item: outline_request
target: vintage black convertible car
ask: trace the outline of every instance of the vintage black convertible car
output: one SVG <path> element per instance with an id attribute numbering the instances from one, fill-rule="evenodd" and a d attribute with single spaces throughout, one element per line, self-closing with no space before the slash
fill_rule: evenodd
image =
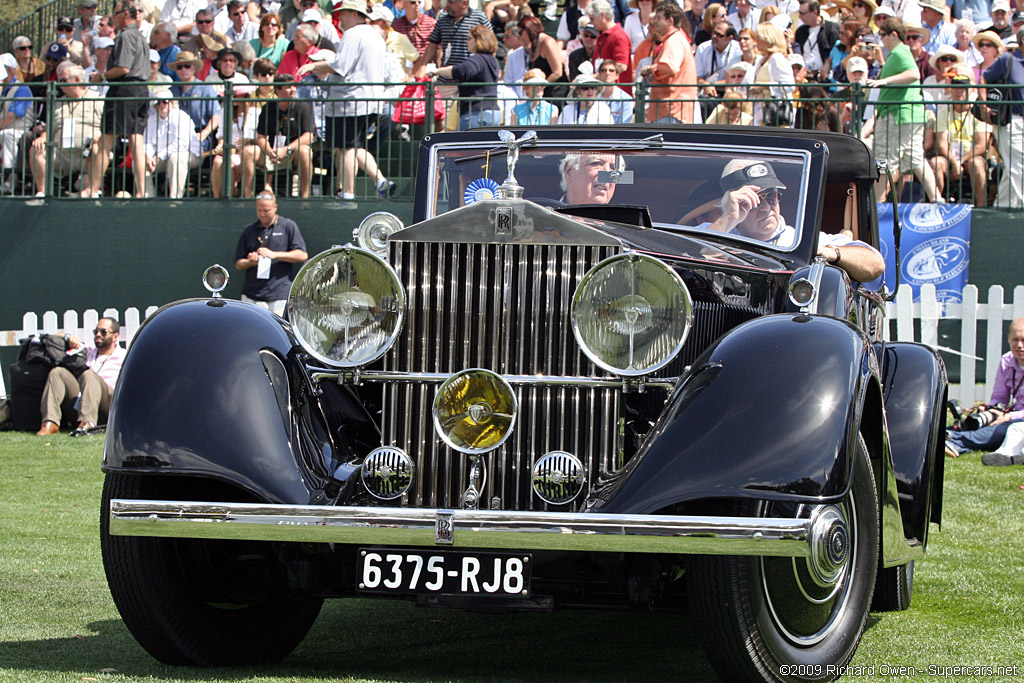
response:
<path id="1" fill-rule="evenodd" d="M 940 357 L 924 346 L 883 341 L 885 287 L 855 283 L 844 269 L 859 242 L 879 246 L 872 186 L 880 174 L 868 150 L 856 139 L 827 133 L 685 126 L 681 127 L 555 127 L 530 131 L 485 130 L 427 136 L 420 147 L 414 222 L 406 228 L 391 214 L 370 214 L 349 243 L 316 255 L 297 273 L 285 321 L 257 307 L 216 297 L 168 304 L 147 320 L 131 345 L 114 399 L 105 443 L 102 548 L 110 590 L 128 628 L 155 658 L 171 664 L 216 665 L 280 660 L 303 639 L 326 597 L 378 597 L 486 611 L 591 607 L 688 610 L 699 623 L 707 655 L 724 680 L 832 680 L 851 659 L 871 611 L 908 608 L 915 566 L 941 513 L 945 374 Z M 725 199 L 749 192 L 738 223 Z M 819 242 L 840 245 L 817 258 Z"/>

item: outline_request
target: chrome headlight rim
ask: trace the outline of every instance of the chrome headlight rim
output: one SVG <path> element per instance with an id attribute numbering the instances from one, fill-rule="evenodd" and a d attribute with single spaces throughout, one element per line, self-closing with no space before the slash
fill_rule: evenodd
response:
<path id="1" fill-rule="evenodd" d="M 361 248 L 381 256 L 386 255 L 387 251 L 386 241 L 389 236 L 404 229 L 404 223 L 395 214 L 385 211 L 379 211 L 368 214 L 353 231 L 353 240 Z M 375 226 L 383 226 L 384 233 L 378 244 L 378 237 L 372 233 Z"/>
<path id="2" fill-rule="evenodd" d="M 634 251 L 629 250 L 623 253 L 614 255 L 601 261 L 589 270 L 583 277 L 573 293 L 571 308 L 571 323 L 573 334 L 579 347 L 587 358 L 597 366 L 617 376 L 626 377 L 639 377 L 652 374 L 665 367 L 675 359 L 684 346 L 693 325 L 693 300 L 681 276 L 670 266 L 660 259 Z M 685 303 L 685 311 L 679 312 L 682 317 L 683 331 L 673 349 L 662 360 L 643 369 L 633 369 L 617 367 L 608 363 L 592 350 L 583 338 L 576 312 L 587 286 L 600 272 L 619 261 L 644 261 L 654 265 L 663 271 L 678 288 Z"/>
<path id="3" fill-rule="evenodd" d="M 304 264 L 294 278 L 287 302 L 288 319 L 294 334 L 304 351 L 321 363 L 333 368 L 350 369 L 362 367 L 376 361 L 391 349 L 399 337 L 405 321 L 406 311 L 406 293 L 400 278 L 395 270 L 388 262 L 372 251 L 348 243 L 342 246 L 334 246 L 319 253 Z M 301 326 L 297 324 L 298 314 L 296 307 L 297 296 L 296 291 L 305 276 L 309 276 L 309 271 L 317 267 L 322 261 L 331 256 L 343 252 L 349 254 L 356 254 L 370 258 L 380 266 L 391 280 L 397 295 L 397 319 L 390 334 L 374 355 L 355 362 L 334 359 L 320 352 L 302 333 Z"/>
<path id="4" fill-rule="evenodd" d="M 202 277 L 203 285 L 209 292 L 215 296 L 219 296 L 222 291 L 227 287 L 230 277 L 228 270 L 223 266 L 219 264 L 214 264 L 205 269 Z"/>

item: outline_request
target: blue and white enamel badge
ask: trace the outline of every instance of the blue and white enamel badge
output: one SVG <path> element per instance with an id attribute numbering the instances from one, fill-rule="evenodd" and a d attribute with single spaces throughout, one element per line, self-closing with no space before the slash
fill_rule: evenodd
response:
<path id="1" fill-rule="evenodd" d="M 488 178 L 479 178 L 469 183 L 464 192 L 464 204 L 469 205 L 481 200 L 492 199 L 496 197 L 499 186 L 497 182 Z"/>

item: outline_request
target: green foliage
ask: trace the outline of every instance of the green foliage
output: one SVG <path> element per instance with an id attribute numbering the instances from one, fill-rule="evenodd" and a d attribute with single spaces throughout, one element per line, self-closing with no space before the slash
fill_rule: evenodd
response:
<path id="1" fill-rule="evenodd" d="M 65 434 L 48 437 L 0 432 L 0 668 L 0 681 L 45 682 L 95 680 L 116 683 L 198 681 L 265 682 L 372 681 L 414 683 L 441 681 L 701 681 L 715 680 L 686 615 L 627 612 L 561 612 L 550 614 L 469 614 L 452 610 L 419 609 L 407 603 L 365 600 L 329 601 L 309 636 L 283 664 L 255 669 L 196 669 L 162 666 L 142 650 L 126 630 L 108 594 L 99 554 L 98 523 L 102 478 L 100 437 L 72 439 Z M 1024 467 L 982 467 L 978 453 L 947 461 L 943 528 L 932 527 L 929 552 L 916 566 L 913 606 L 905 613 L 873 614 L 852 666 L 875 668 L 850 671 L 843 681 L 1005 681 L 1012 677 L 981 671 L 959 675 L 930 667 L 1018 665 L 1016 679 L 1024 675 L 1024 611 L 1020 607 L 1024 557 L 1019 550 L 1022 527 Z"/>
<path id="2" fill-rule="evenodd" d="M 15 21 L 29 14 L 39 7 L 43 6 L 49 0 L 0 0 L 0 28 L 6 27 Z"/>

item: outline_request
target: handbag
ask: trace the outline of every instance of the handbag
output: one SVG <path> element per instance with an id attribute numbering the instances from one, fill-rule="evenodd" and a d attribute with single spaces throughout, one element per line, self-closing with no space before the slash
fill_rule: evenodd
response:
<path id="1" fill-rule="evenodd" d="M 972 115 L 981 122 L 994 126 L 1005 126 L 1009 124 L 1012 117 L 1012 102 L 1002 103 L 1004 99 L 1004 91 L 996 88 L 989 88 L 985 90 L 985 103 L 977 102 L 972 105 L 971 110 Z M 1002 79 L 989 85 L 1001 85 L 1008 84 L 1011 69 L 1008 65 Z"/>
<path id="2" fill-rule="evenodd" d="M 426 88 L 424 80 L 406 86 L 400 96 L 400 100 L 396 103 L 392 117 L 393 122 L 403 124 L 421 124 L 425 123 L 426 105 Z M 439 98 L 435 98 L 433 105 L 433 117 L 435 121 L 442 120 L 445 115 L 444 102 Z"/>
<path id="3" fill-rule="evenodd" d="M 788 99 L 773 99 L 763 104 L 763 121 L 766 126 L 779 127 L 788 127 L 792 126 L 794 118 L 794 109 L 792 101 Z"/>

